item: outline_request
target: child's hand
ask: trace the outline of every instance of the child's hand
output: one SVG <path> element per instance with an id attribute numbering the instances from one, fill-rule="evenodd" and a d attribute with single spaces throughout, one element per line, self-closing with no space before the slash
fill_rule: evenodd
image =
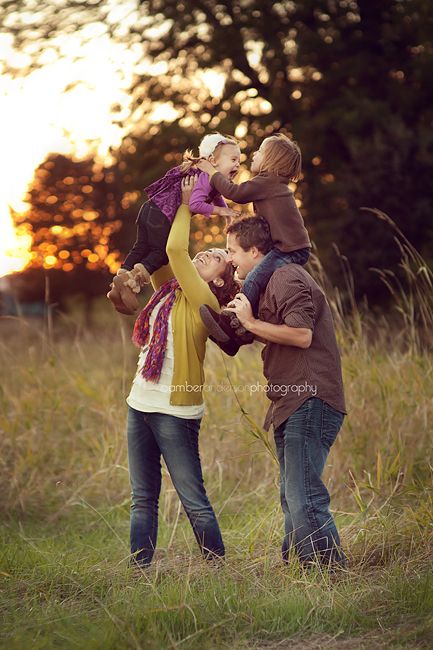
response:
<path id="1" fill-rule="evenodd" d="M 226 218 L 227 225 L 230 225 L 234 218 L 240 216 L 240 212 L 238 212 L 230 208 L 226 207 L 220 207 L 216 206 L 213 212 L 219 216 L 222 216 Z"/>
<path id="2" fill-rule="evenodd" d="M 130 275 L 134 283 L 138 284 L 140 289 L 144 284 L 149 284 L 151 280 L 150 274 L 143 264 L 137 263 L 130 272 Z M 134 287 L 130 284 L 131 288 Z"/>
<path id="3" fill-rule="evenodd" d="M 203 159 L 196 164 L 196 167 L 201 171 L 210 175 L 215 172 L 216 168 L 215 166 L 211 164 L 208 160 Z"/>

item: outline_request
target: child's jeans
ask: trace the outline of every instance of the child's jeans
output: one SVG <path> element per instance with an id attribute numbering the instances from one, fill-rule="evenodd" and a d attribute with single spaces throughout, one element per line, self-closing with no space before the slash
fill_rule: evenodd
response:
<path id="1" fill-rule="evenodd" d="M 288 263 L 303 265 L 307 263 L 310 253 L 310 248 L 305 248 L 286 253 L 274 247 L 253 270 L 247 274 L 242 290 L 251 304 L 254 315 L 257 318 L 260 296 L 266 287 L 275 270 Z"/>
<path id="2" fill-rule="evenodd" d="M 147 269 L 150 275 L 159 268 L 169 263 L 166 251 L 166 245 L 171 226 L 170 221 L 152 201 L 148 201 L 141 206 L 137 219 L 137 239 L 121 267 L 131 271 L 135 264 L 140 263 Z"/>

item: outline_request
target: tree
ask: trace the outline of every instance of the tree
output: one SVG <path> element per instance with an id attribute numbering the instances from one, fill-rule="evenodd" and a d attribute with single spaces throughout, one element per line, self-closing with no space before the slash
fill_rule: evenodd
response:
<path id="1" fill-rule="evenodd" d="M 429 224 L 433 187 L 430 171 L 433 161 L 431 124 L 433 120 L 433 86 L 430 80 L 433 58 L 433 12 L 428 0 L 308 0 L 274 2 L 267 0 L 210 1 L 143 0 L 120 16 L 105 0 L 82 3 L 77 14 L 76 3 L 65 0 L 58 16 L 47 3 L 41 5 L 39 24 L 31 29 L 44 35 L 43 47 L 59 47 L 58 35 L 66 31 L 73 15 L 77 33 L 88 39 L 92 26 L 99 25 L 117 42 L 125 41 L 139 52 L 136 73 L 133 81 L 131 111 L 125 123 L 130 131 L 128 146 L 138 153 L 128 158 L 130 182 L 137 178 L 133 193 L 146 184 L 152 170 L 159 174 L 176 161 L 185 144 L 196 145 L 204 131 L 216 129 L 238 135 L 245 158 L 262 137 L 281 128 L 299 140 L 304 156 L 304 177 L 297 189 L 307 224 L 321 256 L 337 277 L 338 271 L 330 244 L 335 241 L 351 261 L 359 294 L 367 293 L 378 301 L 383 295 L 368 266 L 395 266 L 398 252 L 386 227 L 360 211 L 361 206 L 377 207 L 388 213 L 430 262 L 433 258 L 433 234 Z M 16 44 L 24 45 L 30 37 L 21 14 L 27 2 L 5 4 L 3 11 L 9 15 L 8 27 L 13 21 Z M 177 111 L 177 118 L 171 126 L 150 124 L 149 115 L 155 105 L 163 103 Z M 147 147 L 152 165 L 143 170 L 142 150 Z M 124 147 L 118 157 L 125 163 Z M 33 65 L 41 61 L 33 55 Z M 147 178 L 143 183 L 140 169 Z"/>
<path id="2" fill-rule="evenodd" d="M 119 217 L 121 210 L 121 197 L 119 192 L 116 168 L 105 168 L 91 159 L 74 161 L 61 155 L 52 155 L 36 170 L 34 179 L 26 198 L 30 206 L 29 213 L 17 216 L 16 221 L 26 223 L 33 235 L 32 260 L 27 272 L 27 281 L 21 290 L 22 297 L 28 299 L 44 292 L 43 268 L 50 280 L 51 300 L 64 307 L 64 299 L 72 294 L 79 293 L 85 296 L 89 312 L 93 298 L 107 290 L 109 279 L 119 266 L 120 253 L 116 246 L 115 234 L 121 229 L 122 221 Z"/>

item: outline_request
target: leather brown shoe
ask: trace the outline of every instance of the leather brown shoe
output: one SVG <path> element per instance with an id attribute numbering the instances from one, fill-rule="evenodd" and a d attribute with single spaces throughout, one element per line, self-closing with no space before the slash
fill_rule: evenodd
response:
<path id="1" fill-rule="evenodd" d="M 207 305 L 202 305 L 199 310 L 202 321 L 204 323 L 210 334 L 216 341 L 224 343 L 233 342 L 240 346 L 254 342 L 254 335 L 244 328 L 236 316 L 231 312 L 217 312 Z"/>

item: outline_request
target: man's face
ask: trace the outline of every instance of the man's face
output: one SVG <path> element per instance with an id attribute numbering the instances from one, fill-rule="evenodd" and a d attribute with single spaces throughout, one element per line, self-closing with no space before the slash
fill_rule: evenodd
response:
<path id="1" fill-rule="evenodd" d="M 260 262 L 262 257 L 255 247 L 253 247 L 247 251 L 246 251 L 239 245 L 237 235 L 230 233 L 227 236 L 227 248 L 229 252 L 229 260 L 237 270 L 237 275 L 242 281 L 250 271 Z"/>
<path id="2" fill-rule="evenodd" d="M 223 145 L 214 158 L 216 167 L 227 179 L 232 180 L 239 170 L 240 160 L 240 148 L 236 145 L 226 144 Z"/>

